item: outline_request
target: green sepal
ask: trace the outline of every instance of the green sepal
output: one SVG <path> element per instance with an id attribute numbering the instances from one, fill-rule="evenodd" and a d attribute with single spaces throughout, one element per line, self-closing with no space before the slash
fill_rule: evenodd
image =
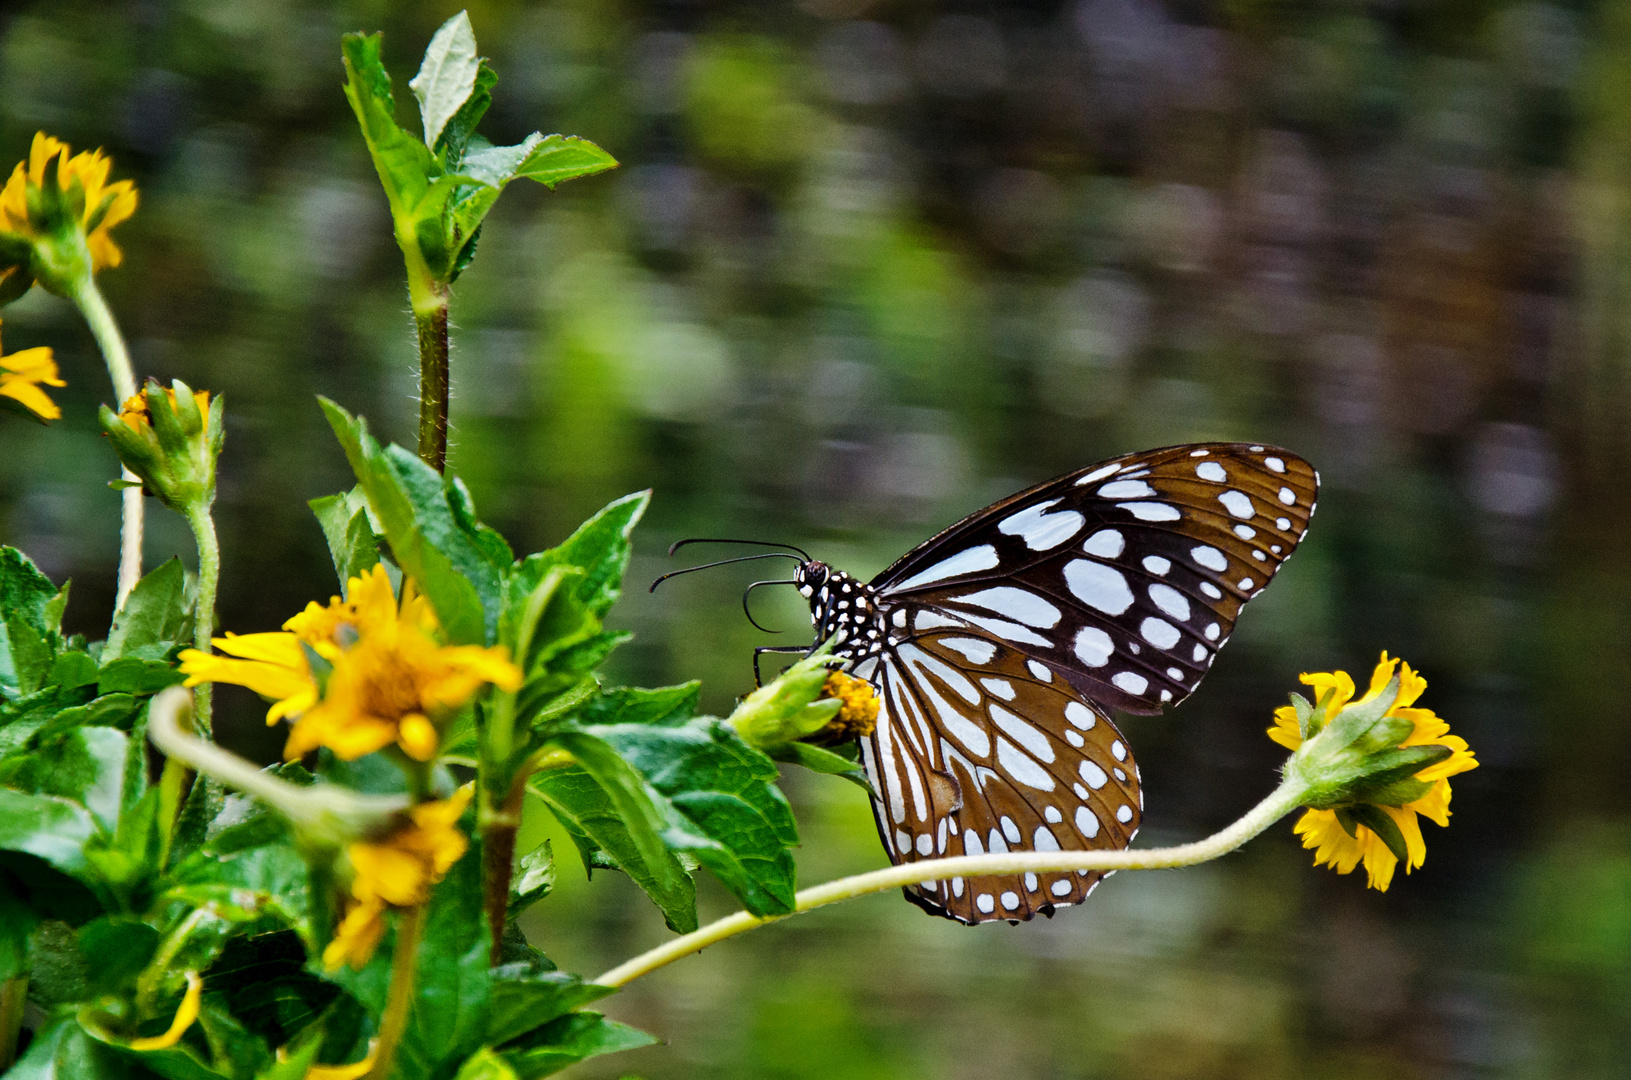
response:
<path id="1" fill-rule="evenodd" d="M 839 776 L 856 784 L 871 794 L 875 795 L 863 769 L 857 765 L 855 758 L 804 742 L 791 742 L 769 748 L 765 751 L 772 759 L 800 766 L 815 772 Z"/>
<path id="2" fill-rule="evenodd" d="M 1400 862 L 1408 863 L 1409 854 L 1405 839 L 1392 818 L 1379 808 L 1367 805 L 1356 805 L 1337 809 L 1335 813 L 1339 822 L 1350 837 L 1357 837 L 1357 826 L 1362 826 L 1374 833 Z"/>

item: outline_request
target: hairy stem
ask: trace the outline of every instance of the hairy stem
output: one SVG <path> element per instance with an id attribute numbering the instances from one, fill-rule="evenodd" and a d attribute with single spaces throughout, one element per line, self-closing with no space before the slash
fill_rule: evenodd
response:
<path id="1" fill-rule="evenodd" d="M 386 1080 L 392 1071 L 395 1053 L 409 1021 L 414 1000 L 414 986 L 420 942 L 424 926 L 425 907 L 421 905 L 402 910 L 398 919 L 396 940 L 393 953 L 391 978 L 386 1006 L 381 1020 L 373 1067 L 367 1074 L 367 1080 Z"/>
<path id="2" fill-rule="evenodd" d="M 201 652 L 211 652 L 214 626 L 214 610 L 220 570 L 219 546 L 213 519 L 206 505 L 194 505 L 187 508 L 186 517 L 194 535 L 198 553 L 198 592 L 195 607 L 194 647 Z M 207 737 L 212 736 L 212 687 L 208 682 L 196 687 L 195 720 L 198 730 Z"/>
<path id="3" fill-rule="evenodd" d="M 1290 778 L 1238 821 L 1207 839 L 1162 849 L 1035 852 L 1028 851 L 922 860 L 845 878 L 799 892 L 790 914 L 760 918 L 741 911 L 646 952 L 598 976 L 595 983 L 616 988 L 717 942 L 757 927 L 833 903 L 926 881 L 1007 874 L 1092 870 L 1134 870 L 1176 868 L 1213 860 L 1238 848 L 1299 806 L 1307 786 Z"/>
<path id="4" fill-rule="evenodd" d="M 482 868 L 484 907 L 491 935 L 490 965 L 498 966 L 507 917 L 517 835 L 522 817 L 522 807 L 525 791 L 525 774 L 517 777 L 501 805 L 492 808 L 486 805 L 488 796 L 484 789 L 481 794 L 483 805 L 479 814 L 482 843 Z"/>
<path id="5" fill-rule="evenodd" d="M 448 294 L 446 286 L 438 286 L 433 293 L 434 303 L 423 307 L 415 302 L 415 317 L 420 355 L 420 415 L 418 437 L 418 455 L 440 473 L 445 469 L 447 441 L 449 397 Z"/>
<path id="6" fill-rule="evenodd" d="M 14 1061 L 26 1004 L 29 977 L 26 973 L 0 983 L 0 1074 L 8 1070 Z"/>
<path id="7" fill-rule="evenodd" d="M 118 408 L 137 393 L 137 385 L 127 347 L 112 313 L 90 273 L 86 272 L 69 292 L 69 297 L 80 310 L 97 342 L 112 381 Z M 143 527 L 143 496 L 141 487 L 126 487 L 122 493 L 121 552 L 117 583 L 116 608 L 122 604 L 141 576 Z M 126 469 L 121 469 L 121 478 L 127 481 L 136 481 L 136 477 Z"/>

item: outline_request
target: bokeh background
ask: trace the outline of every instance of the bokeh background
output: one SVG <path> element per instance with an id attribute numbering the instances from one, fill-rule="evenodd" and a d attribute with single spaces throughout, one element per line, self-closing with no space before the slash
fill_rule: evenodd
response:
<path id="1" fill-rule="evenodd" d="M 557 192 L 519 184 L 501 202 L 456 293 L 452 465 L 519 551 L 546 547 L 608 499 L 647 486 L 656 492 L 616 622 L 638 634 L 611 665 L 614 679 L 649 684 L 699 677 L 715 711 L 749 688 L 753 644 L 804 640 L 797 597 L 755 593 L 758 615 L 788 632 L 767 640 L 740 616 L 741 567 L 683 578 L 647 596 L 668 542 L 693 534 L 789 540 L 865 577 L 938 527 L 1019 487 L 1118 452 L 1199 438 L 1279 442 L 1315 461 L 1326 484 L 1310 538 L 1243 623 L 1199 694 L 1169 716 L 1125 723 L 1146 777 L 1148 845 L 1194 838 L 1230 821 L 1270 789 L 1279 756 L 1262 731 L 1301 670 L 1367 670 L 1384 647 L 1424 669 L 1431 704 L 1471 740 L 1484 766 L 1456 783 L 1453 827 L 1430 829 L 1427 866 L 1382 895 L 1310 865 L 1284 823 L 1240 854 L 1202 869 L 1118 877 L 1050 923 L 965 929 L 881 895 L 718 945 L 611 998 L 608 1011 L 670 1042 L 579 1068 L 582 1077 L 1624 1077 L 1631 1064 L 1631 196 L 1631 6 L 1524 0 L 1077 0 L 1059 2 L 476 0 L 473 24 L 501 76 L 487 134 L 507 143 L 536 128 L 593 137 L 625 165 Z M 308 500 L 351 483 L 313 399 L 326 393 L 407 443 L 416 409 L 412 326 L 383 201 L 340 89 L 339 33 L 383 28 L 404 122 L 416 125 L 404 83 L 451 4 L 264 0 L 11 1 L 0 10 L 0 159 L 20 158 L 36 128 L 109 152 L 142 189 L 142 210 L 118 232 L 128 261 L 102 278 L 143 372 L 226 393 L 229 437 L 220 475 L 224 627 L 265 631 L 336 586 Z M 93 421 L 110 392 L 89 338 L 66 303 L 36 293 L 4 312 L 7 348 L 53 345 L 69 381 L 56 426 L 0 423 L 0 537 L 74 585 L 69 623 L 100 638 L 111 612 L 116 552 L 115 464 Z M 560 888 L 528 921 L 533 940 L 566 967 L 591 975 L 666 936 L 653 909 L 615 872 L 587 881 L 565 844 Z M 882 863 L 863 795 L 841 781 L 799 774 L 786 781 L 801 822 L 804 883 Z M 255 700 L 225 693 L 223 738 L 262 759 L 277 753 Z M 151 510 L 149 563 L 191 550 L 179 517 Z M 727 896 L 705 886 L 704 915 L 728 911 Z"/>

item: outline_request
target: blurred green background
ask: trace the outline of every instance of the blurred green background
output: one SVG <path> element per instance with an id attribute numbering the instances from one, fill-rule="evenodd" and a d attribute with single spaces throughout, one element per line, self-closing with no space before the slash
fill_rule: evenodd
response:
<path id="1" fill-rule="evenodd" d="M 613 661 L 615 679 L 650 684 L 699 677 L 715 711 L 751 687 L 751 646 L 801 640 L 808 619 L 792 594 L 755 593 L 757 613 L 789 633 L 767 640 L 741 618 L 739 566 L 643 591 L 675 538 L 715 534 L 792 541 L 864 577 L 937 528 L 1019 487 L 1118 452 L 1195 439 L 1277 441 L 1316 462 L 1326 483 L 1309 541 L 1243 623 L 1200 693 L 1172 714 L 1124 724 L 1144 769 L 1147 845 L 1196 838 L 1230 821 L 1270 789 L 1279 755 L 1261 732 L 1303 669 L 1366 671 L 1385 647 L 1424 669 L 1430 704 L 1471 741 L 1484 766 L 1456 783 L 1453 827 L 1429 830 L 1428 864 L 1384 895 L 1310 865 L 1284 823 L 1239 855 L 1198 870 L 1119 876 L 1050 923 L 965 929 L 882 895 L 738 938 L 634 985 L 607 1010 L 670 1043 L 581 1067 L 583 1077 L 1623 1077 L 1631 1067 L 1631 246 L 1631 5 L 1483 0 L 1075 0 L 1059 3 L 497 1 L 470 5 L 477 36 L 502 77 L 485 131 L 502 143 L 538 128 L 592 137 L 625 164 L 555 193 L 520 184 L 502 200 L 456 293 L 452 465 L 519 551 L 546 547 L 609 498 L 649 485 L 656 493 L 616 622 L 638 635 Z M 336 586 L 308 500 L 351 483 L 312 396 L 328 394 L 396 440 L 412 442 L 417 367 L 398 250 L 340 85 L 339 33 L 383 28 L 404 122 L 413 123 L 405 83 L 450 4 L 271 0 L 14 1 L 0 9 L 0 159 L 21 158 L 36 128 L 109 152 L 142 189 L 141 211 L 117 232 L 128 262 L 101 279 L 129 334 L 139 370 L 228 395 L 228 444 L 221 468 L 222 626 L 265 631 Z M 5 311 L 6 348 L 53 345 L 69 382 L 57 425 L 0 424 L 0 537 L 74 585 L 69 624 L 99 638 L 111 611 L 116 553 L 115 462 L 93 419 L 110 392 L 87 333 L 66 304 L 37 292 Z M 591 975 L 666 936 L 656 913 L 624 879 L 571 866 L 528 930 L 564 966 Z M 883 863 L 863 795 L 840 780 L 794 775 L 805 884 Z M 262 759 L 278 752 L 255 699 L 223 688 L 223 738 Z M 153 508 L 147 558 L 191 555 L 181 519 Z M 704 887 L 704 916 L 729 909 L 723 892 Z"/>

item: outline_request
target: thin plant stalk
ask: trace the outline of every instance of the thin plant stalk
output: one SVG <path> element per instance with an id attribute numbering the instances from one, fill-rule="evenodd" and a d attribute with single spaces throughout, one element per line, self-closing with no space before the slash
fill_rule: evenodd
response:
<path id="1" fill-rule="evenodd" d="M 188 508 L 185 515 L 194 535 L 198 553 L 198 586 L 194 618 L 194 646 L 199 652 L 211 652 L 214 627 L 214 613 L 220 568 L 219 544 L 209 506 L 195 505 Z M 206 737 L 212 737 L 212 685 L 206 682 L 196 688 L 195 695 L 194 715 L 198 730 Z"/>
<path id="2" fill-rule="evenodd" d="M 385 1080 L 391 1073 L 397 1048 L 406 1030 L 414 1001 L 414 985 L 420 943 L 425 922 L 425 906 L 419 905 L 402 911 L 398 920 L 396 940 L 393 951 L 391 980 L 385 1009 L 381 1019 L 373 1067 L 366 1075 L 368 1080 Z"/>
<path id="3" fill-rule="evenodd" d="M 84 273 L 68 295 L 81 312 L 98 344 L 110 376 L 119 407 L 137 394 L 137 385 L 127 347 L 113 315 L 90 273 Z M 140 484 L 123 488 L 120 558 L 117 582 L 116 611 L 141 578 L 143 535 L 143 493 Z M 137 478 L 127 469 L 121 469 L 121 479 L 128 482 L 136 482 Z"/>
<path id="4" fill-rule="evenodd" d="M 420 458 L 439 472 L 445 471 L 446 459 L 450 386 L 448 324 L 448 288 L 440 283 L 429 283 L 412 291 L 420 357 L 420 414 L 418 434 L 418 453 Z"/>
<path id="5" fill-rule="evenodd" d="M 607 971 L 593 981 L 602 986 L 619 987 L 722 940 L 784 918 L 871 893 L 887 891 L 927 881 L 1034 872 L 1145 870 L 1183 867 L 1208 861 L 1234 851 L 1299 806 L 1308 789 L 1301 781 L 1289 779 L 1238 821 L 1210 837 L 1188 844 L 1149 850 L 1028 851 L 922 860 L 856 875 L 798 892 L 793 912 L 764 918 L 740 911 L 653 949 Z"/>

